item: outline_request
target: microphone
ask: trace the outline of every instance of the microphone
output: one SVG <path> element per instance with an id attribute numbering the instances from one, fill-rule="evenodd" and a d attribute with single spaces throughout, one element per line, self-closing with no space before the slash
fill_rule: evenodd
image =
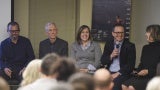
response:
<path id="1" fill-rule="evenodd" d="M 116 44 L 116 49 L 119 49 L 120 46 L 118 45 L 120 44 Z"/>
<path id="2" fill-rule="evenodd" d="M 116 41 L 118 42 L 115 42 L 115 48 L 118 49 L 120 48 L 120 42 Z"/>
<path id="3" fill-rule="evenodd" d="M 117 41 L 115 48 L 118 49 L 118 53 L 119 51 L 120 45 Z M 118 56 L 114 57 L 117 58 L 118 58 Z"/>

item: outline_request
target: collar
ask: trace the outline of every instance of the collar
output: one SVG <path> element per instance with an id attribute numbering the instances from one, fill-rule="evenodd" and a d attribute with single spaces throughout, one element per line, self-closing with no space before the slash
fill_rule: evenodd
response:
<path id="1" fill-rule="evenodd" d="M 117 41 L 114 40 L 114 45 L 117 44 L 122 45 L 122 44 L 124 40 L 120 41 L 121 42 Z"/>
<path id="2" fill-rule="evenodd" d="M 49 38 L 48 39 L 48 40 L 51 45 L 55 43 L 56 43 L 56 42 L 58 38 L 57 39 L 57 36 L 55 40 L 52 44 Z"/>

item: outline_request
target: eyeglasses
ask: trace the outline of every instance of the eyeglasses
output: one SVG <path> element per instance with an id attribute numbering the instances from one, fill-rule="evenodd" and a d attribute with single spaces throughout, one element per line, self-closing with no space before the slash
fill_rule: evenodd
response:
<path id="1" fill-rule="evenodd" d="M 113 32 L 116 34 L 124 34 L 124 32 Z"/>
<path id="2" fill-rule="evenodd" d="M 19 33 L 21 31 L 19 30 L 9 30 L 10 33 Z"/>

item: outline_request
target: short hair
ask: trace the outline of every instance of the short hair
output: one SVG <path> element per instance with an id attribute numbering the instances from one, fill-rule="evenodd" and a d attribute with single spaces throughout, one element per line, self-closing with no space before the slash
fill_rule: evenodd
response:
<path id="1" fill-rule="evenodd" d="M 54 65 L 52 65 L 52 67 L 50 68 L 52 68 L 50 72 L 52 74 L 57 73 L 58 75 L 57 80 L 60 81 L 67 81 L 69 77 L 77 71 L 74 63 L 72 59 L 70 58 L 62 57 L 64 58 L 59 59 L 61 60 L 56 61 Z"/>
<path id="2" fill-rule="evenodd" d="M 123 28 L 125 32 L 125 28 L 124 25 L 120 24 L 115 24 L 113 27 L 112 32 L 114 32 L 115 27 L 123 27 Z"/>
<path id="3" fill-rule="evenodd" d="M 82 31 L 87 28 L 89 32 L 89 40 L 91 40 L 91 32 L 89 26 L 85 25 L 84 25 L 80 26 L 80 28 L 78 30 L 77 36 L 76 39 L 79 45 L 80 43 L 81 45 L 81 37 L 80 36 Z"/>
<path id="4" fill-rule="evenodd" d="M 1 77 L 0 78 L 0 90 L 10 90 L 10 88 L 7 82 Z"/>
<path id="5" fill-rule="evenodd" d="M 43 56 L 45 57 L 41 59 L 43 60 L 41 66 L 41 71 L 44 75 L 48 76 L 51 75 L 50 72 L 50 70 L 52 66 L 59 58 L 60 57 L 56 54 L 55 53 L 51 53 L 47 54 L 46 56 Z"/>
<path id="6" fill-rule="evenodd" d="M 17 22 L 13 21 L 11 22 L 9 22 L 7 26 L 7 33 L 9 31 L 9 27 L 10 25 L 13 26 L 17 26 L 19 31 L 20 29 L 19 24 Z"/>
<path id="7" fill-rule="evenodd" d="M 40 68 L 42 62 L 43 61 L 39 59 L 35 59 L 31 61 L 27 66 L 24 71 L 22 75 L 23 79 L 21 83 L 21 86 L 24 86 L 29 84 L 33 82 L 39 78 L 41 77 Z"/>
<path id="8" fill-rule="evenodd" d="M 69 83 L 71 83 L 73 87 L 74 82 L 75 83 L 79 83 L 80 85 L 80 83 L 86 86 L 87 90 L 94 90 L 94 82 L 93 78 L 90 74 L 84 73 L 77 73 L 73 75 L 72 75 L 69 80 Z"/>
<path id="9" fill-rule="evenodd" d="M 159 86 L 160 82 L 160 76 L 156 77 L 155 77 L 150 80 L 147 85 L 146 90 L 160 90 L 160 84 Z"/>
<path id="10" fill-rule="evenodd" d="M 154 41 L 160 41 L 160 25 L 156 24 L 152 24 L 154 25 L 150 25 L 146 28 L 146 32 L 149 32 L 151 37 L 152 37 Z"/>
<path id="11" fill-rule="evenodd" d="M 53 25 L 54 26 L 57 28 L 55 23 L 53 22 L 48 22 L 45 26 L 45 30 L 48 31 L 48 27 Z"/>

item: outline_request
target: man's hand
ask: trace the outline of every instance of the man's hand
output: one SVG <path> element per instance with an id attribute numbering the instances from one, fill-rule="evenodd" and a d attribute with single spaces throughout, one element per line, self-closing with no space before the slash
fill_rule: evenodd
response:
<path id="1" fill-rule="evenodd" d="M 139 76 L 146 76 L 148 73 L 148 69 L 144 69 L 139 72 L 138 73 Z"/>
<path id="2" fill-rule="evenodd" d="M 118 71 L 117 73 L 111 74 L 112 78 L 114 79 L 120 75 L 120 73 Z"/>
<path id="3" fill-rule="evenodd" d="M 5 74 L 11 78 L 12 71 L 8 68 L 4 68 L 4 70 Z"/>
<path id="4" fill-rule="evenodd" d="M 24 73 L 25 68 L 25 66 L 19 73 L 19 75 L 22 75 L 23 71 Z"/>
<path id="5" fill-rule="evenodd" d="M 114 49 L 111 54 L 110 57 L 111 60 L 113 60 L 113 58 L 117 57 L 119 54 L 119 50 L 118 49 Z"/>

